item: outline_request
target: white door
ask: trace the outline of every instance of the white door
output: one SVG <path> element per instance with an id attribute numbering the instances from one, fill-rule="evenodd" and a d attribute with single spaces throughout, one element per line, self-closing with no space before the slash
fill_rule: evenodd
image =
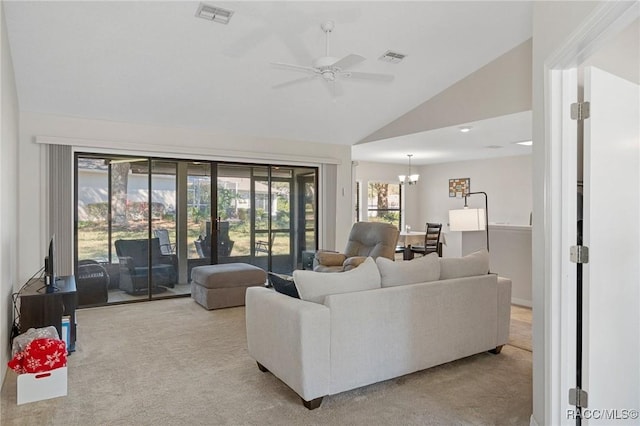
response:
<path id="1" fill-rule="evenodd" d="M 638 418 L 631 419 L 633 411 L 627 417 L 625 410 L 640 410 L 640 131 L 640 90 L 638 85 L 594 67 L 587 67 L 584 76 L 584 100 L 590 102 L 590 117 L 584 122 L 584 243 L 589 249 L 589 261 L 584 267 L 584 320 L 583 389 L 588 392 L 588 425 L 611 424 L 638 424 Z M 612 410 L 605 412 L 597 412 L 593 410 Z"/>

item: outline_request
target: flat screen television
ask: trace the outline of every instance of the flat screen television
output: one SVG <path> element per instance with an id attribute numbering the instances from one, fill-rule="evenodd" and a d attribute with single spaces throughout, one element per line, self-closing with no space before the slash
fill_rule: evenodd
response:
<path id="1" fill-rule="evenodd" d="M 55 235 L 53 235 L 50 240 L 48 249 L 48 253 L 44 260 L 44 275 L 46 290 L 46 292 L 54 292 L 56 289 L 55 284 L 56 280 L 55 265 Z"/>

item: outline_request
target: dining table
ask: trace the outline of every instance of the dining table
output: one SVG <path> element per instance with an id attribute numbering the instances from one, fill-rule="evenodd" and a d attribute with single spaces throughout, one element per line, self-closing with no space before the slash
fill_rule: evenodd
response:
<path id="1" fill-rule="evenodd" d="M 404 247 L 403 254 L 403 260 L 409 260 L 413 259 L 414 255 L 411 249 L 411 245 L 420 245 L 424 244 L 425 237 L 426 231 L 403 230 L 399 234 L 398 241 L 398 245 Z M 440 238 L 440 244 L 446 245 L 445 235 L 441 231 Z"/>

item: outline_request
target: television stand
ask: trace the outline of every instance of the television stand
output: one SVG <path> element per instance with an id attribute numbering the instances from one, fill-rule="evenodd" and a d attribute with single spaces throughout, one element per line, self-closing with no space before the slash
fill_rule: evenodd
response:
<path id="1" fill-rule="evenodd" d="M 55 326 L 62 340 L 62 316 L 70 316 L 70 338 L 68 352 L 75 352 L 76 332 L 76 325 L 75 312 L 77 305 L 77 298 L 75 277 L 72 275 L 59 277 L 54 283 L 56 290 L 52 292 L 47 292 L 48 288 L 44 286 L 44 280 L 34 280 L 23 289 L 20 294 L 20 333 L 24 333 L 30 328 L 39 328 L 49 326 Z"/>

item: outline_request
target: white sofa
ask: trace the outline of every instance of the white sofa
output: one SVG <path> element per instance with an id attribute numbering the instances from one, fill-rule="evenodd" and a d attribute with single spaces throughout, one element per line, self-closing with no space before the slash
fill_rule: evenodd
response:
<path id="1" fill-rule="evenodd" d="M 323 397 L 407 374 L 485 351 L 497 353 L 508 340 L 510 318 L 511 280 L 488 273 L 488 253 L 484 251 L 456 259 L 440 259 L 434 254 L 407 262 L 393 262 L 387 259 L 374 261 L 370 258 L 355 270 L 337 274 L 325 274 L 309 271 L 294 271 L 295 285 L 303 301 L 263 287 L 249 287 L 246 294 L 246 323 L 249 354 L 256 360 L 261 371 L 270 371 L 298 394 L 308 409 L 318 408 Z M 422 276 L 436 281 L 421 282 Z"/>

